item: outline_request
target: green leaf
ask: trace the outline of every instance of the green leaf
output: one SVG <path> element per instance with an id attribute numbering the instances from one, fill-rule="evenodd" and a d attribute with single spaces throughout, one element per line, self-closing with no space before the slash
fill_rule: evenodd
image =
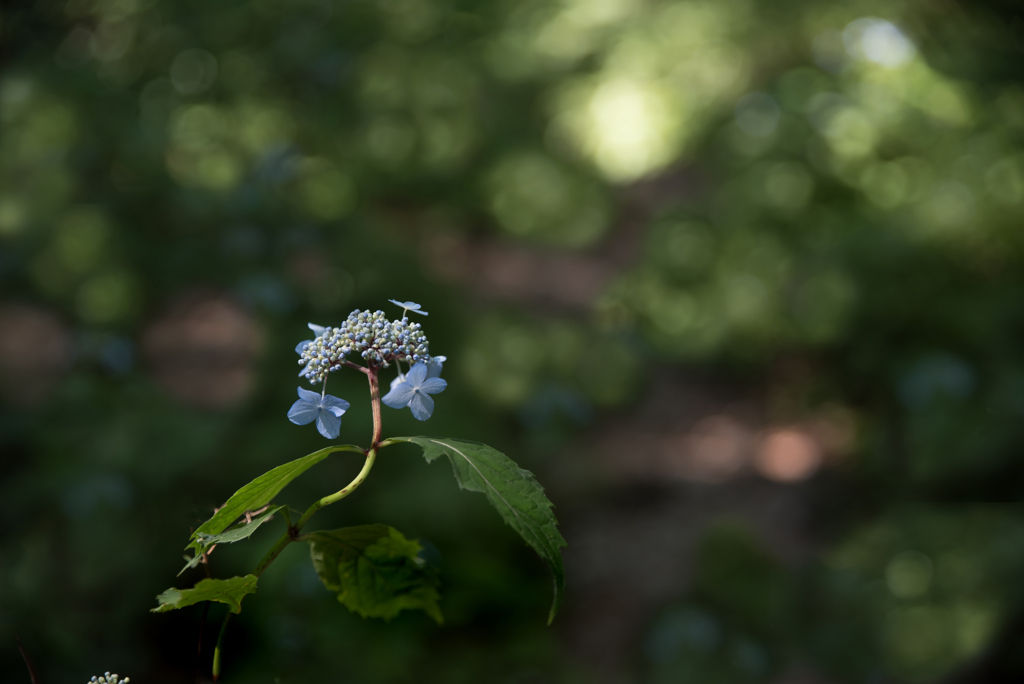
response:
<path id="1" fill-rule="evenodd" d="M 219 534 L 211 535 L 200 533 L 196 535 L 205 548 L 215 544 L 231 543 L 240 541 L 250 536 L 264 523 L 270 520 L 274 514 L 287 506 L 281 505 L 271 507 L 257 517 L 252 518 L 251 522 L 243 522 Z"/>
<path id="2" fill-rule="evenodd" d="M 187 563 L 178 574 L 179 576 L 187 570 L 198 565 L 202 558 L 202 554 L 215 545 L 240 541 L 249 537 L 264 523 L 270 520 L 275 513 L 287 507 L 283 505 L 278 505 L 270 508 L 248 522 L 243 522 L 219 534 L 211 535 L 199 532 L 195 533 L 196 541 L 189 546 L 196 549 L 193 557 L 185 556 Z"/>
<path id="3" fill-rule="evenodd" d="M 215 601 L 228 604 L 233 613 L 239 613 L 241 609 L 240 603 L 246 594 L 256 593 L 258 578 L 255 574 L 242 577 L 235 577 L 227 580 L 209 579 L 201 580 L 193 589 L 179 590 L 172 587 L 158 596 L 157 600 L 160 605 L 150 612 L 166 612 L 205 601 Z"/>
<path id="4" fill-rule="evenodd" d="M 312 562 L 321 580 L 328 589 L 336 593 L 338 600 L 350 610 L 364 617 L 378 617 L 388 620 L 404 609 L 422 609 L 439 624 L 444 622 L 438 603 L 439 599 L 437 571 L 418 556 L 422 548 L 415 540 L 407 539 L 395 529 L 381 523 L 313 533 L 301 537 L 310 541 Z"/>
<path id="5" fill-rule="evenodd" d="M 552 511 L 552 504 L 531 472 L 521 468 L 506 455 L 482 443 L 448 438 L 400 437 L 389 440 L 395 442 L 410 442 L 420 446 L 428 463 L 442 455 L 448 455 L 460 488 L 485 494 L 491 504 L 503 518 L 547 563 L 553 574 L 554 594 L 548 620 L 550 625 L 559 608 L 563 597 L 565 578 L 560 548 L 567 545 L 557 527 L 557 521 Z"/>
<path id="6" fill-rule="evenodd" d="M 356 446 L 333 446 L 318 451 L 275 468 L 257 478 L 234 493 L 212 518 L 204 523 L 193 533 L 187 548 L 194 548 L 199 556 L 204 545 L 201 539 L 205 536 L 209 537 L 221 534 L 237 519 L 247 511 L 256 510 L 271 502 L 276 495 L 294 479 L 335 451 L 344 450 L 363 451 Z"/>

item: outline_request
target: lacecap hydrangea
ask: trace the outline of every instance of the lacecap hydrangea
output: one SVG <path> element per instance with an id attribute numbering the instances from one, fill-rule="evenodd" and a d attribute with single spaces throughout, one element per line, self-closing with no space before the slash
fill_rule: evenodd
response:
<path id="1" fill-rule="evenodd" d="M 300 355 L 299 364 L 304 368 L 298 373 L 313 385 L 323 382 L 329 373 L 336 371 L 345 365 L 345 361 L 357 363 L 361 360 L 368 365 L 388 368 L 390 361 L 401 360 L 430 363 L 429 344 L 419 323 L 410 323 L 407 317 L 389 321 L 381 310 L 375 312 L 354 310 L 339 327 L 308 326 L 318 335 L 312 340 L 303 342 L 296 349 Z"/>
<path id="2" fill-rule="evenodd" d="M 397 409 L 409 408 L 417 420 L 427 420 L 433 413 L 435 401 L 428 395 L 441 393 L 448 384 L 439 377 L 445 357 L 432 357 L 429 352 L 429 343 L 419 323 L 411 323 L 407 315 L 410 311 L 425 316 L 429 315 L 416 302 L 389 300 L 403 309 L 401 319 L 388 320 L 383 311 L 353 311 L 341 325 L 336 327 L 307 324 L 317 337 L 299 343 L 294 350 L 299 354 L 300 376 L 321 387 L 320 393 L 298 388 L 299 399 L 289 408 L 288 417 L 294 424 L 303 425 L 315 422 L 318 430 L 325 438 L 333 439 L 339 436 L 342 416 L 349 407 L 349 402 L 325 393 L 329 374 L 346 367 L 356 369 L 368 375 L 374 388 L 378 386 L 378 372 L 394 363 L 397 368 L 397 378 L 392 382 L 391 391 L 381 400 L 384 405 Z M 408 372 L 403 375 L 401 364 L 404 360 L 409 366 Z"/>

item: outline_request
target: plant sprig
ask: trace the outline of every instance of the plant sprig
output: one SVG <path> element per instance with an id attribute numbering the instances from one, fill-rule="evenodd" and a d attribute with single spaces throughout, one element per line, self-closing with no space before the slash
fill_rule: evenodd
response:
<path id="1" fill-rule="evenodd" d="M 288 411 L 288 419 L 299 425 L 315 423 L 319 432 L 328 439 L 337 439 L 349 402 L 325 393 L 329 374 L 348 368 L 365 374 L 369 384 L 373 429 L 369 447 L 346 445 L 331 446 L 276 467 L 239 489 L 193 533 L 186 549 L 193 552 L 182 572 L 207 561 L 217 544 L 242 542 L 279 512 L 286 521 L 286 530 L 247 576 L 224 579 L 206 578 L 190 589 L 171 588 L 157 597 L 159 605 L 152 612 L 166 612 L 202 602 L 222 602 L 229 606 L 215 646 L 212 673 L 215 681 L 220 677 L 224 636 L 231 613 L 240 613 L 243 598 L 257 591 L 259 579 L 291 543 L 310 543 L 312 563 L 325 587 L 334 593 L 341 604 L 362 616 L 389 619 L 405 609 L 420 609 L 442 624 L 437 572 L 422 556 L 422 545 L 386 525 L 368 525 L 302 534 L 304 528 L 318 511 L 351 495 L 367 479 L 381 449 L 401 442 L 419 445 L 428 463 L 447 455 L 461 489 L 483 493 L 502 517 L 547 563 L 554 577 L 554 595 L 547 623 L 552 621 L 562 600 L 565 580 L 560 548 L 567 544 L 559 532 L 550 501 L 534 476 L 499 451 L 478 442 L 448 438 L 418 437 L 383 437 L 382 405 L 399 410 L 406 408 L 421 422 L 431 418 L 436 404 L 431 396 L 444 391 L 448 383 L 440 377 L 446 357 L 429 355 L 429 343 L 419 324 L 408 322 L 408 311 L 427 315 L 417 303 L 391 301 L 404 309 L 401 320 L 388 321 L 382 312 L 354 311 L 339 328 L 308 324 L 317 337 L 298 344 L 302 377 L 321 386 L 320 394 L 299 388 L 299 398 Z M 273 504 L 275 497 L 296 478 L 337 451 L 363 454 L 364 464 L 354 479 L 342 488 L 313 502 L 294 524 L 286 506 Z M 395 365 L 398 372 L 384 398 L 380 393 L 380 372 Z M 403 360 L 410 366 L 406 373 L 400 372 Z"/>

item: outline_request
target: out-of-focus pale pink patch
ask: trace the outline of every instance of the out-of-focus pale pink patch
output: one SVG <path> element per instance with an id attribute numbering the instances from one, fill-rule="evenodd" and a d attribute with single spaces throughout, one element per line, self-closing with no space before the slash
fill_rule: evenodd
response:
<path id="1" fill-rule="evenodd" d="M 794 428 L 776 428 L 768 431 L 762 438 L 755 453 L 754 464 L 759 473 L 769 479 L 781 482 L 797 482 L 808 478 L 818 470 L 822 461 L 822 450 L 816 439 L 805 431 Z"/>
<path id="2" fill-rule="evenodd" d="M 8 403 L 24 406 L 36 405 L 45 398 L 70 367 L 73 351 L 73 343 L 67 328 L 57 316 L 41 308 L 23 304 L 0 304 L 0 393 Z"/>
<path id="3" fill-rule="evenodd" d="M 627 429 L 610 434 L 600 440 L 600 448 L 610 468 L 640 479 L 656 479 L 662 476 L 662 436 L 658 434 L 639 432 Z"/>
<path id="4" fill-rule="evenodd" d="M 421 252 L 424 268 L 430 276 L 444 282 L 463 283 L 484 296 L 505 300 L 543 302 L 571 308 L 588 308 L 605 288 L 617 269 L 609 259 L 546 249 L 536 249 L 499 242 L 466 240 L 450 235 L 438 235 L 423 243 Z"/>
<path id="5" fill-rule="evenodd" d="M 688 432 L 666 437 L 662 443 L 662 460 L 665 473 L 682 479 L 703 482 L 721 482 L 729 479 L 738 473 L 743 466 L 751 438 L 750 430 L 733 417 L 722 414 L 703 418 Z"/>
<path id="6" fill-rule="evenodd" d="M 185 403 L 204 408 L 224 408 L 237 404 L 249 394 L 254 382 L 254 364 L 263 349 L 263 335 L 252 316 L 233 300 L 218 295 L 181 298 L 146 329 L 142 339 L 143 353 L 156 381 L 170 394 Z"/>

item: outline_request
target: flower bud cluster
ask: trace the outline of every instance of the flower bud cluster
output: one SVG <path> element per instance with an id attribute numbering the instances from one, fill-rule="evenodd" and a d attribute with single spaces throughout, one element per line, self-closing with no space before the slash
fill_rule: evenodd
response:
<path id="1" fill-rule="evenodd" d="M 110 672 L 106 672 L 103 676 L 98 677 L 94 676 L 90 679 L 88 684 L 129 684 L 130 680 L 127 676 L 121 680 L 117 674 L 111 674 Z"/>
<path id="2" fill-rule="evenodd" d="M 388 361 L 398 359 L 429 363 L 431 358 L 428 352 L 429 343 L 419 323 L 410 323 L 406 316 L 400 320 L 388 321 L 383 311 L 374 312 L 354 310 L 339 327 L 328 327 L 300 352 L 299 364 L 305 368 L 299 373 L 313 384 L 321 383 L 328 373 L 338 370 L 349 355 L 355 355 L 363 359 L 367 365 L 387 367 Z"/>

